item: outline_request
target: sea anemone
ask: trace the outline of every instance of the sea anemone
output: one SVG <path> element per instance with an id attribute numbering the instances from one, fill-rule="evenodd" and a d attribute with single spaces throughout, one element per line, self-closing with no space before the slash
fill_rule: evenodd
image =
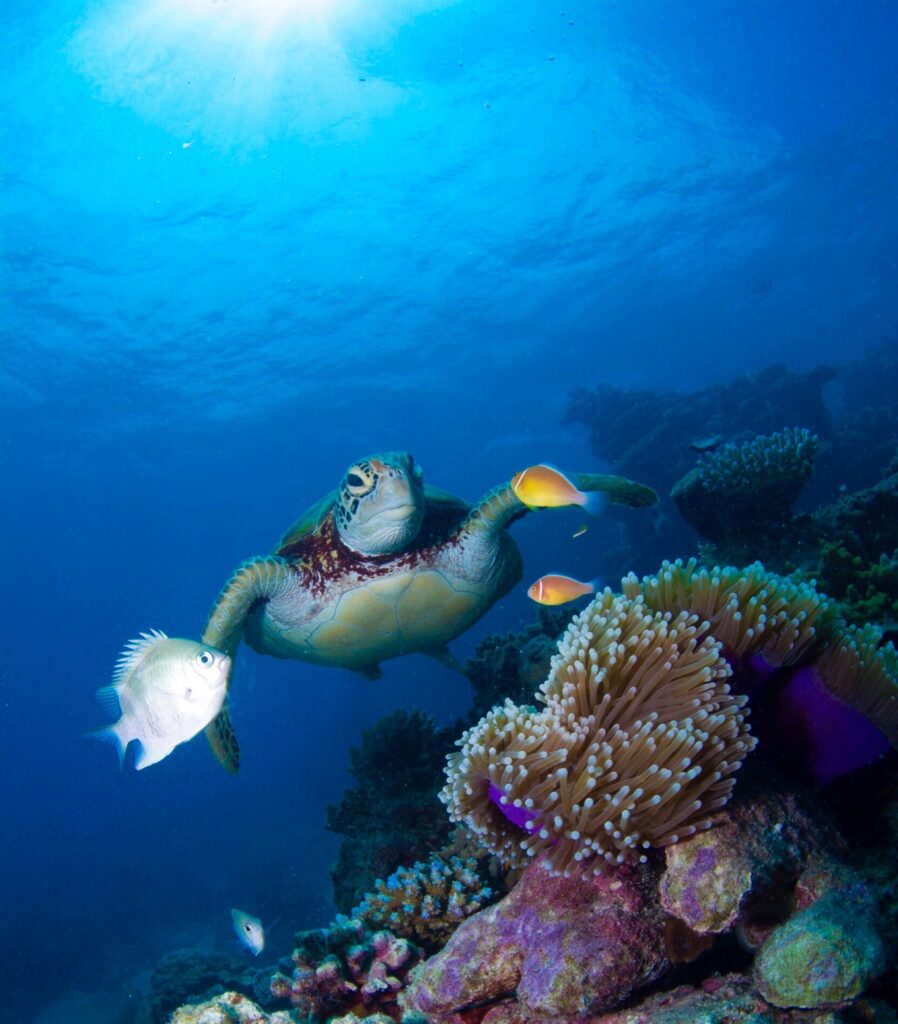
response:
<path id="1" fill-rule="evenodd" d="M 880 631 L 874 626 L 869 625 L 864 628 L 845 630 L 835 643 L 830 644 L 815 664 L 815 668 L 830 694 L 863 714 L 888 741 L 892 747 L 898 747 L 898 653 L 891 642 L 882 645 Z"/>
<path id="2" fill-rule="evenodd" d="M 553 659 L 549 676 L 536 697 L 546 707 L 518 707 L 510 701 L 493 710 L 461 737 L 459 753 L 449 756 L 448 781 L 441 794 L 453 820 L 464 822 L 505 865 L 515 868 L 544 850 L 546 866 L 556 874 L 600 874 L 603 862 L 618 864 L 645 857 L 646 848 L 671 844 L 711 824 L 710 815 L 728 800 L 737 770 L 756 742 L 747 729 L 745 698 L 733 695 L 727 682 L 732 672 L 705 623 L 696 614 L 653 611 L 641 596 L 617 596 L 607 589 L 571 622 Z"/>
<path id="3" fill-rule="evenodd" d="M 759 655 L 770 665 L 780 667 L 804 660 L 823 647 L 835 628 L 837 616 L 834 604 L 815 589 L 814 581 L 802 582 L 767 572 L 758 561 L 743 569 L 728 567 L 699 568 L 695 558 L 684 564 L 680 559 L 672 563 L 665 560 L 658 574 L 638 579 L 632 572 L 622 580 L 622 592 L 632 599 L 642 594 L 649 609 L 677 614 L 684 611 L 699 616 L 707 622 L 709 632 L 721 643 L 724 655 L 731 660 Z"/>

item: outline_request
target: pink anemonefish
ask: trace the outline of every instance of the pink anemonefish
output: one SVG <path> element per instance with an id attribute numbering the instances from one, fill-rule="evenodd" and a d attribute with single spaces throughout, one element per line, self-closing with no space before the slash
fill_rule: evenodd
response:
<path id="1" fill-rule="evenodd" d="M 596 581 L 582 582 L 566 575 L 554 574 L 548 574 L 540 578 L 529 587 L 527 593 L 532 600 L 542 605 L 555 606 L 567 603 L 596 591 Z"/>
<path id="2" fill-rule="evenodd" d="M 579 505 L 592 512 L 598 508 L 602 500 L 600 495 L 585 493 L 576 487 L 574 483 L 558 470 L 544 464 L 537 464 L 515 474 L 511 481 L 511 486 L 517 498 L 530 508 L 553 508 Z"/>

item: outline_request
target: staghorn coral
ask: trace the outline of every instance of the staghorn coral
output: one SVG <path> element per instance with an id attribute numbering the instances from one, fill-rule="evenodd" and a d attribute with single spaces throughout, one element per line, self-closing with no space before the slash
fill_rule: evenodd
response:
<path id="1" fill-rule="evenodd" d="M 518 867 L 545 850 L 545 864 L 554 874 L 600 874 L 602 861 L 616 863 L 645 858 L 644 849 L 669 844 L 710 825 L 709 815 L 728 800 L 736 771 L 755 744 L 746 724 L 745 698 L 732 695 L 727 681 L 732 673 L 714 638 L 704 635 L 697 615 L 652 612 L 641 597 L 619 597 L 607 589 L 570 623 L 538 697 L 546 708 L 519 707 L 510 702 L 490 712 L 460 739 L 461 751 L 450 756 L 446 784 L 440 795 L 454 821 L 463 821 L 504 864 Z"/>
<path id="2" fill-rule="evenodd" d="M 394 934 L 407 938 L 428 951 L 439 949 L 463 920 L 493 900 L 494 892 L 479 875 L 476 859 L 451 856 L 446 859 L 434 854 L 428 862 L 417 862 L 409 868 L 400 868 L 385 880 L 378 880 L 374 891 L 350 912 L 350 916 L 372 930 L 387 928 Z"/>

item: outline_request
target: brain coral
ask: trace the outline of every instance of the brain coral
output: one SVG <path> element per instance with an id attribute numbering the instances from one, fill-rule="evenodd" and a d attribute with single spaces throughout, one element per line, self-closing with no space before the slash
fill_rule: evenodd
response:
<path id="1" fill-rule="evenodd" d="M 504 703 L 463 734 L 460 751 L 449 758 L 448 783 L 440 795 L 454 821 L 462 821 L 508 866 L 518 866 L 545 850 L 547 867 L 556 874 L 600 874 L 603 860 L 613 863 L 644 857 L 643 849 L 672 843 L 710 825 L 709 815 L 728 800 L 736 771 L 755 744 L 746 723 L 745 698 L 732 695 L 727 681 L 732 672 L 705 623 L 696 614 L 653 611 L 642 596 L 617 596 L 607 589 L 573 620 L 561 640 L 548 677 L 537 695 L 543 709 Z"/>

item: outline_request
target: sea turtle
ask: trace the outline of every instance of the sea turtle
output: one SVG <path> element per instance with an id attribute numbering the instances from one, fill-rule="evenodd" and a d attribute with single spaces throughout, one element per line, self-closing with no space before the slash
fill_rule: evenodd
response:
<path id="1" fill-rule="evenodd" d="M 446 644 L 469 627 L 520 580 L 523 566 L 518 547 L 505 528 L 529 511 L 508 483 L 495 488 L 473 507 L 454 496 L 424 484 L 421 468 L 407 452 L 387 452 L 365 458 L 349 466 L 338 489 L 317 502 L 285 533 L 272 555 L 250 559 L 238 567 L 217 598 L 203 633 L 202 642 L 233 656 L 242 638 L 259 653 L 355 670 L 369 678 L 379 678 L 381 661 L 419 651 L 457 667 Z M 582 474 L 571 478 L 582 491 L 603 491 L 613 503 L 637 507 L 655 504 L 658 496 L 649 488 L 617 476 Z M 205 731 L 214 753 L 228 770 L 237 771 L 240 754 L 226 705 Z"/>

